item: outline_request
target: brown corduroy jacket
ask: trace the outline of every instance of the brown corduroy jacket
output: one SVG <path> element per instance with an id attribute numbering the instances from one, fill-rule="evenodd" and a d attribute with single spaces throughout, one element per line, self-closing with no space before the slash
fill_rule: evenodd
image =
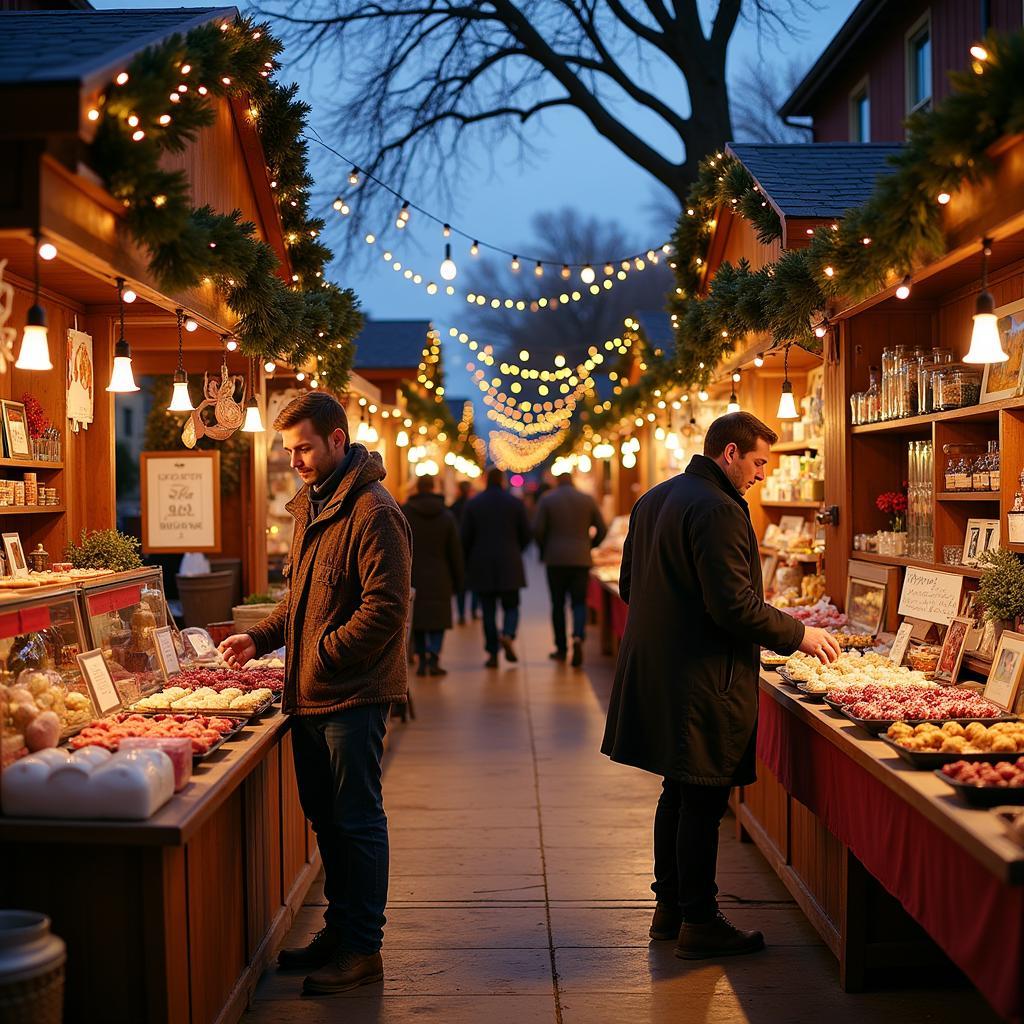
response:
<path id="1" fill-rule="evenodd" d="M 399 507 L 380 482 L 386 476 L 381 457 L 360 445 L 353 445 L 355 456 L 332 497 L 319 516 L 310 520 L 309 488 L 305 485 L 286 506 L 295 520 L 290 560 L 286 568 L 290 591 L 266 620 L 249 630 L 259 656 L 285 643 L 286 659 L 283 712 L 298 715 L 330 714 L 359 704 L 404 703 L 407 698 L 406 630 L 410 595 L 411 546 L 409 526 Z"/>

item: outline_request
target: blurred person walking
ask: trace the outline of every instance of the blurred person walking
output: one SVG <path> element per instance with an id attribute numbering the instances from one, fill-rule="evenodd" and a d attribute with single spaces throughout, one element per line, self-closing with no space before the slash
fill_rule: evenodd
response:
<path id="1" fill-rule="evenodd" d="M 439 662 L 445 631 L 452 627 L 452 596 L 463 588 L 464 574 L 464 559 L 455 518 L 445 506 L 442 494 L 434 491 L 435 477 L 427 475 L 417 478 L 417 491 L 402 507 L 412 532 L 412 585 L 415 592 L 412 623 L 414 647 L 418 659 L 417 676 L 439 677 L 448 674 Z"/>
<path id="2" fill-rule="evenodd" d="M 555 649 L 550 658 L 564 663 L 568 654 L 565 612 L 566 598 L 570 601 L 572 616 L 572 667 L 582 666 L 587 609 L 586 600 L 590 568 L 592 564 L 591 549 L 601 543 L 608 531 L 594 498 L 576 488 L 570 472 L 558 477 L 556 486 L 547 490 L 539 500 L 534 521 L 534 535 L 547 571 Z"/>
<path id="3" fill-rule="evenodd" d="M 474 621 L 479 617 L 480 609 L 480 602 L 477 594 L 466 589 L 465 584 L 456 591 L 456 604 L 459 625 L 464 625 L 466 621 L 466 603 L 469 598 L 471 616 Z M 457 486 L 458 495 L 449 508 L 461 533 L 464 509 L 473 496 L 473 486 L 470 480 L 460 480 Z"/>
<path id="4" fill-rule="evenodd" d="M 462 541 L 466 559 L 466 584 L 481 600 L 486 653 L 485 667 L 497 668 L 499 650 L 503 650 L 507 660 L 512 663 L 519 661 L 513 645 L 518 629 L 520 592 L 526 585 L 522 554 L 530 542 L 531 536 L 524 503 L 504 490 L 504 473 L 495 467 L 488 471 L 486 490 L 468 502 L 463 513 Z M 496 609 L 500 603 L 502 610 L 502 622 L 499 633 Z"/>

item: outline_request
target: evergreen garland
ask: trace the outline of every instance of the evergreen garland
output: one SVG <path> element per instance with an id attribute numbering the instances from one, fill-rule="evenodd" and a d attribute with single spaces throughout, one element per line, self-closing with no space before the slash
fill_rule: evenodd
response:
<path id="1" fill-rule="evenodd" d="M 308 155 L 303 135 L 309 108 L 296 98 L 297 85 L 283 86 L 271 80 L 282 48 L 266 26 L 241 17 L 232 23 L 201 25 L 183 37 L 177 34 L 139 54 L 107 89 L 99 105 L 99 118 L 89 160 L 113 196 L 124 203 L 126 224 L 133 237 L 149 251 L 151 271 L 165 291 L 181 291 L 211 281 L 238 318 L 235 328 L 243 353 L 261 359 L 278 359 L 300 367 L 315 357 L 321 383 L 335 392 L 344 390 L 350 377 L 354 338 L 364 323 L 354 293 L 326 281 L 323 274 L 333 255 L 320 239 L 325 222 L 310 215 Z M 207 206 L 193 209 L 186 173 L 161 169 L 162 155 L 181 151 L 215 120 L 215 101 L 230 97 L 244 98 L 257 127 L 278 204 L 293 273 L 292 282 L 283 281 L 278 257 L 237 210 L 222 214 Z"/>

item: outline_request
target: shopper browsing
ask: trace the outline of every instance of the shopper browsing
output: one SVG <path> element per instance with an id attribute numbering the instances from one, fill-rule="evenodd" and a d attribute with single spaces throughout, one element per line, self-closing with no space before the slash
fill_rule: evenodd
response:
<path id="1" fill-rule="evenodd" d="M 755 781 L 759 645 L 787 654 L 798 649 L 829 664 L 841 653 L 836 640 L 824 630 L 807 627 L 763 601 L 758 544 L 743 495 L 763 476 L 776 433 L 749 413 L 737 412 L 716 419 L 706 432 L 703 455 L 695 455 L 684 472 L 652 489 L 633 506 L 618 586 L 630 609 L 618 659 L 602 751 L 613 760 L 660 775 L 664 781 L 654 821 L 654 884 L 657 905 L 650 932 L 652 939 L 677 939 L 676 955 L 688 960 L 755 952 L 764 946 L 762 933 L 737 929 L 718 910 L 715 880 L 719 829 L 732 786 Z"/>
<path id="2" fill-rule="evenodd" d="M 382 944 L 388 881 L 388 834 L 381 789 L 383 742 L 390 705 L 407 701 L 406 634 L 410 588 L 410 534 L 404 515 L 381 483 L 385 473 L 380 455 L 350 441 L 346 413 L 338 401 L 326 393 L 310 393 L 291 401 L 274 423 L 304 485 L 287 506 L 295 521 L 288 575 L 289 594 L 264 621 L 247 632 L 228 637 L 219 647 L 234 668 L 283 644 L 287 652 L 283 710 L 292 716 L 294 760 L 301 804 L 316 834 L 324 869 L 325 925 L 305 948 L 281 950 L 279 966 L 311 970 L 302 988 L 305 994 L 331 994 L 383 980 Z"/>

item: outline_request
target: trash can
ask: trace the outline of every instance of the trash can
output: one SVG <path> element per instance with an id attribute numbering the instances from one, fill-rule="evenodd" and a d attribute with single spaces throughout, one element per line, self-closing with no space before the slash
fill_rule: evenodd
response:
<path id="1" fill-rule="evenodd" d="M 232 572 L 227 570 L 205 574 L 189 575 L 177 574 L 176 579 L 185 626 L 195 626 L 204 627 L 211 622 L 219 622 L 225 620 L 231 616 L 234 581 Z"/>
<path id="2" fill-rule="evenodd" d="M 61 1024 L 63 1012 L 64 975 L 66 956 L 65 942 L 50 932 L 50 919 L 41 913 L 19 910 L 2 910 L 0 914 L 0 1019 L 6 1024 Z"/>

